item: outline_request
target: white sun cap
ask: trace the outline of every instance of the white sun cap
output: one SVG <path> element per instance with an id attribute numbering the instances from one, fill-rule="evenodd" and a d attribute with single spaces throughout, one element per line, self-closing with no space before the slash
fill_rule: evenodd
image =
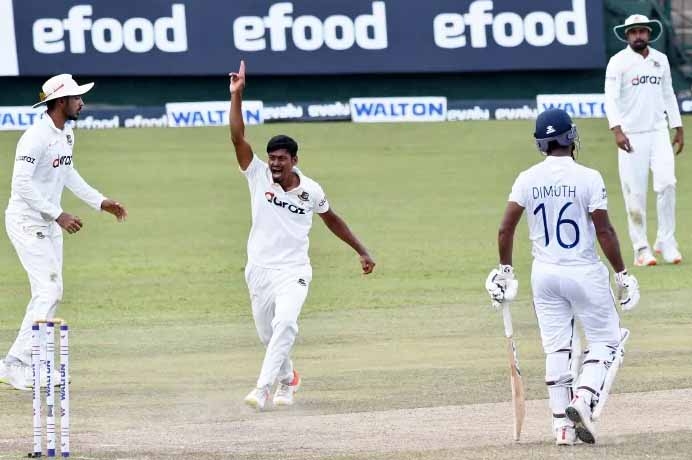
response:
<path id="1" fill-rule="evenodd" d="M 613 30 L 617 38 L 623 42 L 627 42 L 627 31 L 631 29 L 640 27 L 648 29 L 650 32 L 650 42 L 653 42 L 657 40 L 661 37 L 663 31 L 663 27 L 660 21 L 653 19 L 653 20 L 644 15 L 639 14 L 635 14 L 630 16 L 626 19 L 624 24 L 613 27 Z"/>
<path id="2" fill-rule="evenodd" d="M 73 96 L 82 95 L 89 91 L 94 86 L 93 82 L 82 85 L 78 85 L 71 74 L 61 74 L 50 78 L 43 84 L 39 102 L 33 105 L 34 109 L 48 101 L 60 98 L 66 96 Z"/>

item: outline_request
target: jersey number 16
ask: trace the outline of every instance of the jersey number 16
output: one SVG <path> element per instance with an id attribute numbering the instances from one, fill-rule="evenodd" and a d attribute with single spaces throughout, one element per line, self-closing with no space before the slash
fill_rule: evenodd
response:
<path id="1" fill-rule="evenodd" d="M 559 210 L 555 234 L 559 245 L 565 249 L 569 249 L 574 247 L 578 244 L 580 235 L 579 229 L 577 223 L 573 220 L 567 218 L 563 218 L 563 215 L 567 208 L 573 204 L 573 202 L 568 202 Z M 546 215 L 545 204 L 541 203 L 534 209 L 533 214 L 535 215 L 540 212 L 542 217 L 544 229 L 545 241 L 545 246 L 549 246 L 550 240 L 547 218 Z M 561 229 L 565 225 L 573 227 L 574 231 L 574 241 L 570 243 L 565 242 L 562 238 Z"/>

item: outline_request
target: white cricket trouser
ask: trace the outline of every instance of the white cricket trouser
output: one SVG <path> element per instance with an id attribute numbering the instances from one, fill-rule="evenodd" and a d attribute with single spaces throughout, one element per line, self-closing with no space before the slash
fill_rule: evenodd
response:
<path id="1" fill-rule="evenodd" d="M 56 222 L 38 222 L 14 215 L 6 215 L 5 221 L 7 234 L 16 251 L 21 263 L 28 275 L 31 289 L 31 299 L 27 306 L 25 315 L 16 339 L 9 351 L 8 356 L 17 358 L 28 365 L 31 361 L 31 329 L 34 320 L 54 317 L 63 293 L 62 265 L 63 261 L 63 237 L 62 230 Z"/>
<path id="2" fill-rule="evenodd" d="M 633 149 L 631 153 L 618 149 L 619 169 L 622 190 L 628 216 L 629 232 L 634 250 L 649 246 L 647 235 L 646 222 L 648 175 L 650 168 L 653 176 L 653 188 L 657 195 L 657 215 L 658 221 L 657 242 L 668 243 L 676 245 L 675 238 L 675 161 L 669 133 L 667 129 L 648 132 L 627 134 Z"/>
<path id="3" fill-rule="evenodd" d="M 311 265 L 281 269 L 262 268 L 248 263 L 245 270 L 245 276 L 251 299 L 253 317 L 259 338 L 266 347 L 266 351 L 261 370 L 257 383 L 258 388 L 274 384 L 277 379 L 281 381 L 293 378 L 293 366 L 290 355 L 298 330 L 298 316 L 307 297 L 312 275 Z"/>
<path id="4" fill-rule="evenodd" d="M 582 326 L 589 345 L 598 343 L 617 346 L 620 340 L 619 318 L 610 285 L 609 271 L 603 263 L 599 262 L 594 264 L 569 266 L 544 263 L 534 260 L 532 270 L 531 280 L 535 309 L 538 320 L 544 351 L 547 354 L 570 347 L 573 331 L 573 321 L 576 316 Z"/>

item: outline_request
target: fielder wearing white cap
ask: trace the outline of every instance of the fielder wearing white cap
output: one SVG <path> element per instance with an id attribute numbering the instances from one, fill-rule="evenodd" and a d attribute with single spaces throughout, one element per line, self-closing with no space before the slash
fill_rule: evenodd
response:
<path id="1" fill-rule="evenodd" d="M 61 206 L 61 196 L 65 186 L 91 207 L 109 212 L 121 221 L 127 217 L 127 211 L 121 204 L 104 196 L 88 184 L 76 170 L 73 159 L 75 137 L 69 120 L 77 120 L 84 105 L 81 96 L 93 88 L 93 83 L 78 85 L 70 74 L 60 74 L 44 82 L 39 102 L 33 107 L 46 104 L 47 109 L 40 119 L 23 134 L 17 144 L 9 203 L 5 213 L 6 231 L 29 278 L 31 289 L 31 299 L 16 339 L 4 360 L 0 361 L 0 382 L 7 383 L 17 388 L 24 389 L 31 385 L 31 327 L 34 320 L 55 317 L 63 290 L 62 266 L 63 258 L 63 229 L 72 235 L 83 227 L 82 219 L 64 211 Z"/>
<path id="2" fill-rule="evenodd" d="M 656 265 L 657 261 L 651 249 L 647 235 L 646 221 L 648 174 L 650 169 L 653 175 L 653 187 L 657 197 L 658 230 L 653 250 L 662 254 L 664 261 L 676 264 L 681 262 L 682 258 L 675 237 L 675 202 L 676 198 L 675 157 L 671 143 L 668 128 L 676 128 L 675 136 L 672 144 L 677 146 L 675 154 L 679 154 L 684 147 L 683 127 L 675 94 L 673 89 L 670 66 L 666 55 L 650 47 L 649 43 L 658 39 L 662 33 L 661 23 L 657 20 L 651 20 L 643 15 L 632 15 L 626 19 L 625 23 L 614 28 L 615 35 L 629 46 L 613 56 L 607 66 L 605 82 L 606 114 L 618 148 L 619 174 L 628 216 L 629 232 L 635 254 L 634 264 L 638 266 Z"/>
<path id="3" fill-rule="evenodd" d="M 312 271 L 308 255 L 309 237 L 313 215 L 318 214 L 330 230 L 359 254 L 363 274 L 370 274 L 376 265 L 367 250 L 350 230 L 348 226 L 331 208 L 324 192 L 318 183 L 309 178 L 296 168 L 298 145 L 292 138 L 282 135 L 272 137 L 267 146 L 268 164 L 257 157 L 244 137 L 244 125 L 241 111 L 242 95 L 245 85 L 245 63 L 241 61 L 239 72 L 230 74 L 231 105 L 230 110 L 230 130 L 239 166 L 249 185 L 252 216 L 252 225 L 248 242 L 248 260 L 245 272 L 245 278 L 250 294 L 254 321 L 260 339 L 267 348 L 256 386 L 244 399 L 247 404 L 260 410 L 265 408 L 273 384 L 279 382 L 273 397 L 273 405 L 292 405 L 295 393 L 300 384 L 300 377 L 293 367 L 290 355 L 298 330 L 298 316 L 307 297 Z"/>

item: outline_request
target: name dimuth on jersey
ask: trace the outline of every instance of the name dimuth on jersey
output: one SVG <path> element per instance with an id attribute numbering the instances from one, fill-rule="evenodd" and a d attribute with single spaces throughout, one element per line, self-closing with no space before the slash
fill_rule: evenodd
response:
<path id="1" fill-rule="evenodd" d="M 552 185 L 548 186 L 544 186 L 532 187 L 532 191 L 533 199 L 546 198 L 576 198 L 576 192 L 577 188 L 573 185 Z"/>

